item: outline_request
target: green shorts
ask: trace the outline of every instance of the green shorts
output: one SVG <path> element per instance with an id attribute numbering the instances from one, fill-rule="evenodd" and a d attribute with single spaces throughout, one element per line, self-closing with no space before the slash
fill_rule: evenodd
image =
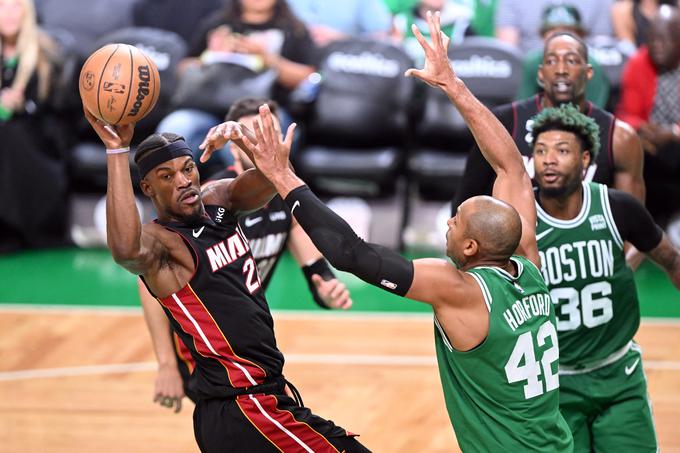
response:
<path id="1" fill-rule="evenodd" d="M 622 358 L 611 364 L 587 373 L 579 374 L 560 375 L 560 409 L 574 436 L 574 452 L 608 452 L 621 453 L 654 452 L 658 451 L 651 406 L 647 391 L 647 384 L 643 369 L 640 347 L 634 343 L 632 347 Z"/>

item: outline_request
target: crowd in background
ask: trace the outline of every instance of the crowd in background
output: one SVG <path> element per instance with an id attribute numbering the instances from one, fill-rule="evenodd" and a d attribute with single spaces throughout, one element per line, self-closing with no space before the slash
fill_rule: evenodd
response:
<path id="1" fill-rule="evenodd" d="M 427 10 L 440 11 L 443 30 L 452 38 L 452 47 L 474 36 L 495 38 L 519 49 L 524 56 L 524 77 L 515 98 L 522 99 L 542 91 L 535 74 L 542 61 L 542 40 L 557 30 L 567 30 L 591 42 L 596 38 L 609 39 L 628 61 L 618 81 L 606 77 L 596 51 L 588 57 L 595 73 L 587 88 L 587 98 L 596 105 L 610 110 L 637 130 L 645 151 L 646 178 L 663 178 L 670 198 L 680 193 L 680 29 L 656 30 L 651 24 L 664 4 L 677 8 L 677 1 L 649 0 L 596 0 L 587 2 L 542 0 L 324 0 L 91 0 L 85 5 L 77 0 L 0 0 L 0 192 L 3 202 L 0 211 L 0 253 L 28 248 L 68 244 L 69 192 L 79 189 L 73 177 L 73 148 L 79 143 L 93 138 L 83 119 L 77 88 L 77 74 L 83 61 L 107 35 L 129 27 L 149 27 L 177 34 L 173 38 L 183 46 L 182 58 L 174 68 L 177 83 L 159 104 L 151 119 L 140 125 L 137 140 L 157 129 L 181 133 L 195 149 L 209 127 L 219 122 L 246 85 L 250 94 L 271 97 L 280 104 L 283 123 L 309 121 L 309 106 L 325 75 L 319 69 L 323 48 L 348 39 L 387 42 L 402 48 L 417 66 L 423 57 L 410 27 L 414 24 L 427 33 L 424 16 Z M 226 152 L 201 170 L 204 178 L 230 164 Z M 674 204 L 657 194 L 646 203 L 661 205 L 656 211 L 669 218 Z M 655 47 L 646 45 L 654 37 Z"/>

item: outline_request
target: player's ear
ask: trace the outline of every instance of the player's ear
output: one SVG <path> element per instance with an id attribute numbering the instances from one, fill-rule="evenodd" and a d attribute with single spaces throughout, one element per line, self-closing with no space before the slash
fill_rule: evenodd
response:
<path id="1" fill-rule="evenodd" d="M 463 253 L 466 257 L 471 257 L 477 254 L 479 250 L 479 246 L 478 242 L 474 239 L 473 239 L 468 238 L 464 240 L 464 244 Z"/>
<path id="2" fill-rule="evenodd" d="M 581 153 L 581 156 L 584 169 L 588 168 L 591 162 L 592 156 L 590 150 L 586 150 Z"/>
<path id="3" fill-rule="evenodd" d="M 140 182 L 140 187 L 145 196 L 149 197 L 150 198 L 154 196 L 155 192 L 152 187 L 144 177 Z"/>

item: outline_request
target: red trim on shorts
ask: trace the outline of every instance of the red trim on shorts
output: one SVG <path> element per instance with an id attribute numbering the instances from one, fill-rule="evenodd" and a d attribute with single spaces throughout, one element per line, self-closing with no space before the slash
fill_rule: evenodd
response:
<path id="1" fill-rule="evenodd" d="M 312 428 L 306 423 L 296 420 L 291 412 L 277 408 L 278 400 L 274 395 L 256 394 L 258 395 L 244 395 L 237 397 L 236 401 L 243 413 L 257 430 L 277 448 L 283 452 L 340 453 L 337 449 L 322 435 Z"/>
<path id="2" fill-rule="evenodd" d="M 195 293 L 189 283 L 175 294 L 189 314 L 194 320 L 210 344 L 208 345 L 196 327 L 179 305 L 172 295 L 158 300 L 166 307 L 181 326 L 184 331 L 191 335 L 197 352 L 203 356 L 217 360 L 225 367 L 230 384 L 234 387 L 250 387 L 264 383 L 266 372 L 254 363 L 235 354 L 230 344 L 217 324 L 200 299 Z"/>

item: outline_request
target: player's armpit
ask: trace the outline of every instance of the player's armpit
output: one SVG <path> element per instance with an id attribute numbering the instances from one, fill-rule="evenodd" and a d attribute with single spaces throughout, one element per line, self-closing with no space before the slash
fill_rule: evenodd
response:
<path id="1" fill-rule="evenodd" d="M 169 237 L 170 234 L 175 235 L 166 231 L 158 225 L 154 224 L 146 224 L 142 226 L 138 247 L 126 253 L 119 251 L 115 252 L 112 250 L 114 261 L 133 274 L 140 275 L 144 274 L 158 267 L 159 262 L 169 255 L 171 246 L 168 242 L 174 240 L 182 241 L 177 237 Z"/>

